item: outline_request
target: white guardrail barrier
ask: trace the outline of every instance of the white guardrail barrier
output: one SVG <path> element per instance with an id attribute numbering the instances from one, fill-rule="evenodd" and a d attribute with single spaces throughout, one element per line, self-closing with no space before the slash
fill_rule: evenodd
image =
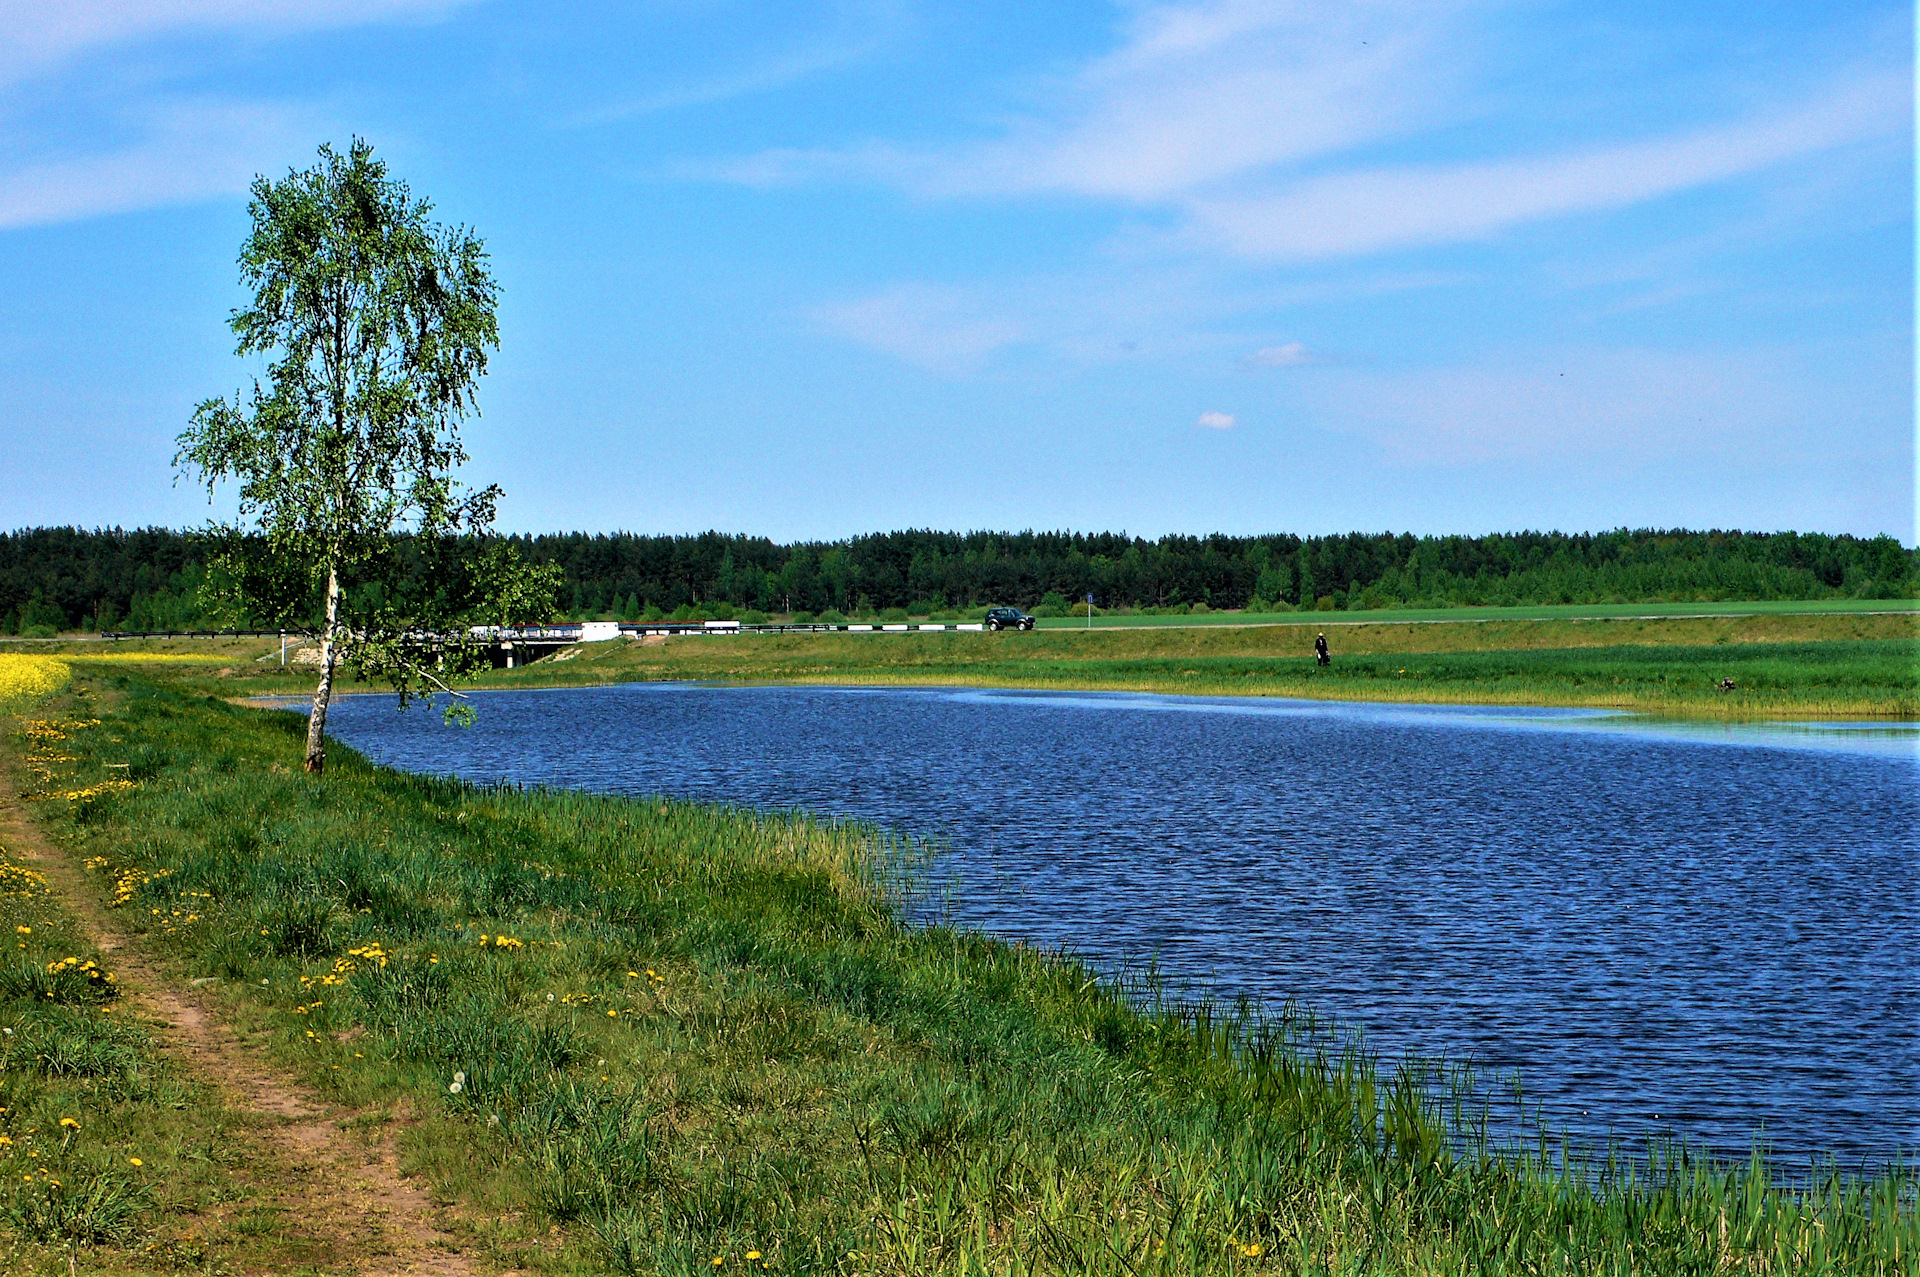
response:
<path id="1" fill-rule="evenodd" d="M 607 641 L 617 638 L 657 635 L 717 635 L 845 632 L 849 633 L 962 632 L 983 632 L 985 623 L 777 623 L 753 624 L 736 621 L 640 622 L 636 623 L 595 621 L 509 627 L 473 626 L 470 632 L 473 637 L 497 642 L 584 643 Z"/>

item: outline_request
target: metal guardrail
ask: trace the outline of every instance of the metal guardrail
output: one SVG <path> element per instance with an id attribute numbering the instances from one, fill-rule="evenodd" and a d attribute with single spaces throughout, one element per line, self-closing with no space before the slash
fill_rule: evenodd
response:
<path id="1" fill-rule="evenodd" d="M 618 623 L 620 636 L 671 635 L 709 635 L 856 632 L 978 632 L 985 628 L 983 623 L 920 622 L 904 623 L 816 623 L 662 622 Z M 98 636 L 104 640 L 247 637 L 319 638 L 315 632 L 302 630 L 250 629 L 104 631 Z M 515 642 L 581 642 L 585 626 L 578 622 L 557 625 L 477 628 L 472 637 Z"/>
<path id="2" fill-rule="evenodd" d="M 307 636 L 307 631 L 268 629 L 232 629 L 228 630 L 201 630 L 125 631 L 103 631 L 99 637 L 104 640 L 115 641 L 124 639 L 250 637 Z"/>

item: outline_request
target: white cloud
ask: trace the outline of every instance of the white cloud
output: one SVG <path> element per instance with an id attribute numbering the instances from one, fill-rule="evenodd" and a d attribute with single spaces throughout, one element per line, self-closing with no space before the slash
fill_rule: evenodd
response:
<path id="1" fill-rule="evenodd" d="M 1230 430 L 1237 424 L 1237 417 L 1231 414 L 1215 411 L 1207 411 L 1201 413 L 1194 424 L 1198 427 L 1219 430 Z"/>
<path id="2" fill-rule="evenodd" d="M 1477 365 L 1423 368 L 1394 373 L 1335 373 L 1302 393 L 1309 416 L 1332 429 L 1370 439 L 1392 462 L 1445 466 L 1517 461 L 1558 461 L 1594 464 L 1687 456 L 1703 467 L 1732 440 L 1766 438 L 1805 416 L 1810 407 L 1790 352 L 1681 353 L 1637 348 L 1564 350 Z"/>
<path id="3" fill-rule="evenodd" d="M 279 169 L 290 154 L 305 154 L 321 129 L 313 109 L 289 105 L 197 100 L 164 104 L 146 121 L 140 141 L 112 152 L 34 161 L 0 172 L 0 230 L 181 203 L 244 192 L 257 172 Z"/>
<path id="4" fill-rule="evenodd" d="M 292 159 L 309 156 L 315 140 L 330 133 L 330 113 L 303 102 L 180 95 L 169 90 L 167 78 L 137 58 L 144 45 L 179 34 L 229 33 L 253 41 L 321 29 L 434 18 L 469 0 L 54 0 L 0 0 L 0 86 L 8 87 L 0 146 L 0 230 L 240 194 L 257 172 L 280 170 Z M 61 121 L 60 132 L 88 137 L 85 142 L 63 147 L 46 120 Z M 74 125 L 90 111 L 95 128 L 84 133 Z M 77 63 L 68 79 L 57 74 Z M 83 81 L 85 93 L 69 91 Z"/>
<path id="5" fill-rule="evenodd" d="M 683 80 L 651 86 L 575 116 L 567 122 L 576 125 L 592 125 L 726 101 L 779 90 L 825 73 L 861 63 L 894 42 L 908 22 L 900 0 L 843 0 L 839 3 L 813 7 L 823 28 L 780 49 L 752 51 L 737 49 L 727 41 L 732 65 L 700 76 L 682 67 Z"/>
<path id="6" fill-rule="evenodd" d="M 777 90 L 824 72 L 854 63 L 883 43 L 878 37 L 854 42 L 803 49 L 703 80 L 654 91 L 583 113 L 569 122 L 578 125 L 600 124 L 678 109 L 715 103 Z"/>
<path id="7" fill-rule="evenodd" d="M 1559 151 L 1390 168 L 1358 161 L 1367 147 L 1444 127 L 1474 114 L 1463 85 L 1474 70 L 1474 45 L 1460 34 L 1470 1 L 1379 0 L 1352 5 L 1226 0 L 1217 3 L 1149 6 L 1122 28 L 1117 46 L 1038 94 L 1039 105 L 1006 121 L 994 140 L 930 149 L 871 141 L 839 148 L 785 149 L 687 168 L 682 173 L 767 187 L 809 180 L 878 181 L 926 198 L 996 198 L 1064 194 L 1174 214 L 1172 242 L 1242 260 L 1290 262 L 1362 256 L 1422 245 L 1480 240 L 1527 222 L 1624 207 L 1761 171 L 1789 160 L 1908 128 L 1911 72 L 1878 64 L 1847 67 L 1823 89 L 1731 120 L 1629 140 L 1591 141 Z"/>
<path id="8" fill-rule="evenodd" d="M 1249 281 L 1230 272 L 1181 263 L 1108 260 L 1094 267 L 952 285 L 898 284 L 812 311 L 815 326 L 925 367 L 949 373 L 977 365 L 1015 345 L 1081 366 L 1128 362 L 1202 359 L 1215 368 L 1223 354 L 1250 367 L 1332 366 L 1338 359 L 1297 342 L 1262 346 L 1264 322 L 1277 311 L 1457 285 L 1469 278 L 1453 273 L 1417 272 L 1350 273 L 1339 278 L 1308 281 Z"/>
<path id="9" fill-rule="evenodd" d="M 1847 84 L 1792 111 L 1767 118 L 1636 143 L 1548 157 L 1469 164 L 1365 170 L 1306 180 L 1268 196 L 1193 200 L 1194 235 L 1242 256 L 1272 261 L 1296 261 L 1371 253 L 1420 245 L 1483 238 L 1517 224 L 1576 213 L 1618 208 L 1739 176 L 1814 152 L 1892 131 L 1901 125 L 1910 91 L 1896 76 L 1877 76 Z"/>
<path id="10" fill-rule="evenodd" d="M 1026 333 L 1018 321 L 983 310 L 977 295 L 958 290 L 910 284 L 870 296 L 817 309 L 813 318 L 822 328 L 933 371 L 950 373 L 965 370 L 996 350 L 1022 340 Z"/>
<path id="11" fill-rule="evenodd" d="M 1299 367 L 1322 362 L 1322 357 L 1303 343 L 1297 341 L 1263 347 L 1246 356 L 1244 362 L 1254 367 L 1282 368 Z"/>
<path id="12" fill-rule="evenodd" d="M 1446 112 L 1439 86 L 1451 76 L 1452 61 L 1436 55 L 1440 34 L 1456 4 L 1379 0 L 1354 6 L 1232 0 L 1225 3 L 1147 6 L 1124 28 L 1118 48 L 1036 93 L 1041 108 L 1010 119 L 997 139 L 937 152 L 870 143 L 837 149 L 773 150 L 688 171 L 758 185 L 855 176 L 887 182 L 933 197 L 1054 193 L 1146 203 L 1176 199 L 1210 185 L 1349 148 L 1419 126 L 1430 127 Z"/>
<path id="13" fill-rule="evenodd" d="M 1195 6 L 1154 5 L 1135 18 L 1118 50 L 1089 64 L 1060 91 L 1054 117 L 1018 121 L 997 141 L 957 151 L 922 165 L 916 179 L 928 193 L 968 195 L 1053 192 L 1147 203 L 1173 198 L 1250 173 L 1330 154 L 1403 131 L 1415 123 L 1430 126 L 1444 109 L 1439 88 L 1447 61 L 1434 55 L 1447 8 L 1435 4 L 1379 3 L 1352 5 L 1238 2 Z"/>
<path id="14" fill-rule="evenodd" d="M 277 36 L 299 31 L 343 27 L 399 19 L 437 16 L 467 0 L 0 0 L 0 83 L 40 73 L 90 51 L 181 31 L 239 30 L 251 36 Z"/>

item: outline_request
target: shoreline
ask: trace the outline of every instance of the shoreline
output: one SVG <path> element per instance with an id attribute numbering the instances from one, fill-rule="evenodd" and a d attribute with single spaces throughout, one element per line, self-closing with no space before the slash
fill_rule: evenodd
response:
<path id="1" fill-rule="evenodd" d="M 681 682 L 722 686 L 904 686 L 974 688 L 1025 691 L 1133 692 L 1159 695 L 1275 699 L 1362 704 L 1430 705 L 1439 708 L 1461 707 L 1605 710 L 1628 715 L 1719 722 L 1849 721 L 1902 723 L 1920 721 L 1920 710 L 1837 708 L 1800 705 L 1773 707 L 1730 706 L 1717 712 L 1700 705 L 1665 705 L 1638 699 L 1540 695 L 1533 692 L 1479 692 L 1448 699 L 1385 688 L 1345 688 L 1324 692 L 1294 687 L 1256 689 L 1236 688 L 1230 684 L 1210 684 L 1204 687 L 1169 687 L 1153 680 L 1063 678 L 1040 681 L 982 675 L 887 673 L 814 674 L 779 677 L 702 678 L 696 675 L 586 679 L 522 677 L 517 670 L 512 680 L 486 680 L 467 685 L 462 691 L 502 691 L 614 686 L 631 682 Z M 355 691 L 354 695 L 390 693 Z"/>
<path id="2" fill-rule="evenodd" d="M 1817 1238 L 1851 1270 L 1888 1271 L 1919 1235 L 1902 1166 L 1860 1178 L 1624 1145 L 1644 1175 L 1606 1190 L 1521 1148 L 1454 1147 L 1432 1084 L 1313 1046 L 1298 1020 L 1256 1021 L 1211 1004 L 1137 1003 L 1069 958 L 940 926 L 904 926 L 886 896 L 889 846 L 876 830 L 669 799 L 485 789 L 374 764 L 340 741 L 321 780 L 300 773 L 296 723 L 207 698 L 202 680 L 79 665 L 79 677 L 41 716 L 68 725 L 46 762 L 66 785 L 90 785 L 137 761 L 123 791 L 36 803 L 31 814 L 74 865 L 95 857 L 138 942 L 256 1031 L 263 1055 L 331 1101 L 354 1106 L 449 1207 L 456 1237 L 503 1270 L 542 1245 L 569 1271 L 708 1271 L 713 1256 L 765 1256 L 781 1268 L 861 1272 L 928 1271 L 912 1257 L 942 1251 L 971 1271 L 999 1271 L 1049 1245 L 1065 1257 L 1118 1255 L 1165 1275 L 1290 1270 L 1301 1253 L 1344 1271 L 1458 1272 L 1497 1252 L 1544 1266 L 1573 1256 L 1647 1272 L 1718 1270 L 1730 1258 L 1761 1271 Z M 692 1228 L 680 1222 L 725 1191 L 754 1209 Z M 836 1239 L 816 1269 L 808 1238 Z M 169 1174 L 185 1156 L 147 1151 Z M 945 1190 L 959 1228 L 931 1205 Z"/>
<path id="3" fill-rule="evenodd" d="M 1645 704 L 1571 699 L 1553 701 L 1518 692 L 1509 697 L 1438 700 L 1413 694 L 1326 695 L 1274 690 L 1226 691 L 1165 688 L 1148 683 L 1101 683 L 1093 680 L 1037 683 L 987 677 L 818 675 L 809 677 L 753 678 L 645 677 L 542 681 L 536 678 L 463 684 L 462 693 L 497 693 L 540 690 L 594 690 L 639 683 L 670 683 L 707 687 L 847 687 L 880 690 L 909 687 L 1046 692 L 1120 693 L 1213 699 L 1280 700 L 1329 704 L 1423 706 L 1438 709 L 1508 709 L 1585 710 L 1645 720 L 1728 724 L 1920 723 L 1920 712 L 1860 712 L 1793 707 L 1708 713 L 1689 707 L 1664 708 Z M 226 697 L 228 704 L 291 712 L 311 703 L 311 695 L 263 693 Z M 332 698 L 394 696 L 390 690 L 372 688 L 336 689 Z"/>

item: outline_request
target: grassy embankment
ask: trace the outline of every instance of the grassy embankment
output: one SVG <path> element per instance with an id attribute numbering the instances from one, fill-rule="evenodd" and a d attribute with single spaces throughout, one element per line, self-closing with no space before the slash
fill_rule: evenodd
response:
<path id="1" fill-rule="evenodd" d="M 276 1235 L 277 1219 L 251 1205 L 263 1187 L 250 1165 L 257 1150 L 255 1122 L 225 1106 L 215 1088 L 158 1051 L 148 1026 L 123 1003 L 111 957 L 50 888 L 47 875 L 20 855 L 13 832 L 0 820 L 0 934 L 16 945 L 0 964 L 0 1272 L 19 1273 L 198 1271 L 209 1261 L 207 1232 L 219 1221 L 225 1258 L 246 1268 L 293 1266 L 308 1256 Z M 37 707 L 69 686 L 71 669 L 51 658 L 0 656 L 0 756 L 49 806 L 72 812 L 129 787 L 122 771 L 83 762 L 72 745 L 85 732 L 107 730 L 73 700 L 60 716 L 40 716 Z M 168 1230 L 155 1228 L 162 1219 L 184 1221 Z"/>
<path id="2" fill-rule="evenodd" d="M 1318 1054 L 1279 1023 L 1131 1001 L 1068 960 L 964 934 L 899 925 L 884 884 L 901 851 L 863 829 L 672 802 L 480 789 L 373 768 L 337 745 L 323 781 L 299 774 L 299 720 L 238 708 L 126 670 L 81 667 L 72 690 L 8 735 L 20 749 L 59 730 L 59 758 L 42 755 L 40 822 L 74 857 L 100 866 L 97 884 L 179 976 L 208 979 L 227 1015 L 267 1030 L 262 1041 L 315 1089 L 369 1113 L 412 1112 L 404 1138 L 413 1168 L 462 1206 L 471 1246 L 491 1264 L 548 1272 L 1538 1272 L 1542 1273 L 1911 1272 L 1920 1240 L 1912 1176 L 1770 1187 L 1764 1169 L 1681 1160 L 1585 1181 L 1541 1160 L 1448 1148 L 1439 1097 L 1350 1053 Z M 183 1226 L 155 1207 L 137 1217 L 143 1236 Z M 14 1209 L 44 1187 L 18 1179 L 1 1190 Z M 212 1229 L 214 1260 L 237 1239 Z"/>
<path id="3" fill-rule="evenodd" d="M 1134 611 L 1095 614 L 1090 628 L 1115 628 L 1252 624 L 1314 625 L 1318 626 L 1389 624 L 1411 621 L 1433 623 L 1589 619 L 1634 619 L 1899 613 L 1920 613 L 1920 600 L 1910 599 L 1837 599 L 1803 600 L 1624 603 L 1373 609 L 1353 611 L 1298 611 L 1267 613 L 1228 611 L 1198 613 L 1150 614 Z M 1086 618 L 1040 618 L 1040 628 L 1088 627 Z"/>
<path id="4" fill-rule="evenodd" d="M 1464 624 L 1378 623 L 1327 627 L 1335 659 L 1325 670 L 1313 663 L 1312 629 L 1292 626 L 975 634 L 848 634 L 677 638 L 654 646 L 629 642 L 594 645 L 573 659 L 494 673 L 482 681 L 491 687 L 670 679 L 729 681 L 942 684 L 1457 703 L 1587 706 L 1718 717 L 1913 717 L 1920 712 L 1920 617 L 1772 615 L 1713 619 L 1492 621 Z M 1736 691 L 1720 690 L 1724 678 L 1735 680 Z"/>
<path id="5" fill-rule="evenodd" d="M 1808 717 L 1912 718 L 1920 714 L 1920 615 L 1781 612 L 1747 616 L 1652 619 L 1481 619 L 1460 623 L 1345 621 L 1325 624 L 1336 659 L 1327 670 L 1314 666 L 1310 643 L 1317 626 L 1210 626 L 993 634 L 840 634 L 679 638 L 657 645 L 622 641 L 577 648 L 569 658 L 487 675 L 482 686 L 566 686 L 637 680 L 963 685 L 1453 703 L 1565 705 L 1723 718 Z M 88 668 L 165 661 L 169 679 L 217 695 L 302 694 L 311 690 L 311 670 L 278 667 L 278 644 L 254 639 L 40 645 Z M 1737 690 L 1719 690 L 1729 676 Z"/>

